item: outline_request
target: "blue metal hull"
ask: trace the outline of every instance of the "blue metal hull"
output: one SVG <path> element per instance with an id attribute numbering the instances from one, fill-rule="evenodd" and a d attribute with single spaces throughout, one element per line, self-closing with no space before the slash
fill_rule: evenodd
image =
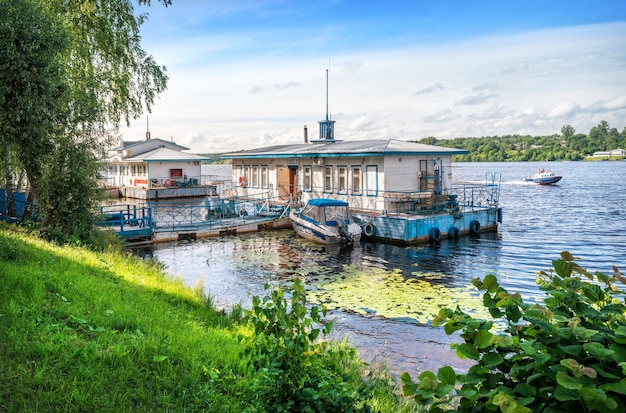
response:
<path id="1" fill-rule="evenodd" d="M 430 215 L 397 214 L 374 216 L 363 213 L 357 213 L 353 214 L 356 220 L 363 224 L 364 229 L 363 234 L 370 239 L 403 245 L 437 242 L 443 239 L 475 234 L 488 231 L 496 231 L 498 223 L 502 221 L 502 208 L 483 208 L 465 211 L 461 214 L 451 214 L 445 213 Z"/>

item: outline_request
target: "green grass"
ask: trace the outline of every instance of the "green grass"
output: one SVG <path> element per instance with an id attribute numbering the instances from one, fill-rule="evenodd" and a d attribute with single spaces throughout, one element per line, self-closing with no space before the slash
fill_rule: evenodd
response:
<path id="1" fill-rule="evenodd" d="M 182 282 L 169 280 L 158 267 L 119 253 L 94 253 L 81 248 L 60 247 L 6 230 L 0 230 L 0 383 L 0 411 L 155 411 L 176 410 L 239 411 L 238 392 L 242 391 L 235 382 L 227 389 L 213 384 L 226 375 L 235 376 L 241 349 L 237 337 L 237 328 L 226 315 L 212 310 L 199 293 L 185 287 Z"/>
<path id="2" fill-rule="evenodd" d="M 214 310 L 201 291 L 188 288 L 179 280 L 171 280 L 157 264 L 143 261 L 128 254 L 117 252 L 94 252 L 84 248 L 54 245 L 5 226 L 0 226 L 0 412 L 47 412 L 60 411 L 137 412 L 176 411 L 239 412 L 249 410 L 250 383 L 255 372 L 246 367 L 240 356 L 248 340 L 239 339 L 252 333 L 238 322 L 239 317 Z M 401 402 L 393 395 L 393 384 L 384 378 L 372 386 L 372 403 L 376 411 L 399 411 Z"/>

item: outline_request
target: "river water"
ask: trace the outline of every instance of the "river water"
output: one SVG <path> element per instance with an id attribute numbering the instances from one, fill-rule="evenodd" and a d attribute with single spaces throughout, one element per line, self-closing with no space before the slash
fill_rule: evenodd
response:
<path id="1" fill-rule="evenodd" d="M 613 265 L 624 268 L 626 260 L 626 161 L 607 162 L 493 163 L 453 163 L 453 180 L 457 183 L 482 183 L 491 172 L 501 177 L 500 205 L 503 209 L 503 221 L 496 233 L 481 234 L 476 238 L 464 237 L 457 241 L 446 240 L 435 246 L 404 247 L 365 242 L 350 249 L 330 250 L 297 237 L 292 230 L 285 230 L 168 244 L 157 244 L 150 254 L 164 264 L 171 275 L 182 278 L 190 285 L 202 284 L 217 306 L 228 308 L 236 304 L 248 305 L 253 295 L 265 295 L 264 284 L 278 285 L 299 276 L 305 284 L 310 302 L 324 304 L 329 310 L 328 318 L 335 321 L 333 338 L 346 336 L 368 362 L 386 364 L 393 373 L 407 371 L 411 374 L 449 364 L 462 371 L 469 364 L 458 359 L 449 348 L 450 341 L 460 342 L 457 337 L 447 337 L 441 329 L 430 326 L 429 321 L 441 306 L 459 306 L 482 317 L 479 295 L 470 285 L 471 278 L 497 275 L 501 285 L 511 292 L 520 292 L 526 301 L 539 301 L 543 296 L 535 285 L 535 272 L 551 268 L 551 262 L 566 250 L 580 258 L 580 264 L 590 270 L 611 273 Z M 522 181 L 542 166 L 564 176 L 556 186 L 542 186 Z"/>

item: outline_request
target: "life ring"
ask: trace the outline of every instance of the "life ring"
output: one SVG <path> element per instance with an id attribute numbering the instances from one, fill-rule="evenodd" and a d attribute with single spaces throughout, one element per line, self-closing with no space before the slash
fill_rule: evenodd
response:
<path id="1" fill-rule="evenodd" d="M 441 238 L 441 232 L 439 229 L 439 228 L 434 227 L 430 229 L 429 235 L 431 242 L 439 242 Z"/>
<path id="2" fill-rule="evenodd" d="M 133 186 L 133 179 L 130 179 L 129 183 L 130 181 L 130 186 Z"/>
<path id="3" fill-rule="evenodd" d="M 373 235 L 375 232 L 375 227 L 370 223 L 368 223 L 364 225 L 363 230 L 363 234 L 369 237 L 369 236 L 373 236 Z"/>
<path id="4" fill-rule="evenodd" d="M 173 181 L 169 178 L 164 180 L 164 186 L 168 187 L 173 185 Z"/>
<path id="5" fill-rule="evenodd" d="M 242 208 L 241 210 L 240 208 L 238 215 L 242 218 L 248 215 L 246 210 Z"/>
<path id="6" fill-rule="evenodd" d="M 448 238 L 455 240 L 459 240 L 458 239 L 460 235 L 460 232 L 458 228 L 454 226 L 451 226 L 448 232 Z"/>
<path id="7" fill-rule="evenodd" d="M 479 221 L 475 220 L 474 220 L 470 222 L 469 229 L 471 234 L 476 235 L 480 233 L 480 225 Z"/>
<path id="8" fill-rule="evenodd" d="M 240 176 L 238 179 L 239 186 L 244 187 L 246 186 L 246 180 L 244 176 Z"/>

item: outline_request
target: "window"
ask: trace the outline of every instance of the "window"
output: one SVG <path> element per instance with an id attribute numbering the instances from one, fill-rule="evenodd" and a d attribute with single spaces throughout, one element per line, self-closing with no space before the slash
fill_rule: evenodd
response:
<path id="1" fill-rule="evenodd" d="M 338 166 L 337 168 L 338 182 L 338 193 L 346 194 L 347 192 L 347 167 L 345 166 Z"/>
<path id="2" fill-rule="evenodd" d="M 361 182 L 361 166 L 353 166 L 352 169 L 352 174 L 351 191 L 353 195 L 361 195 L 362 191 Z"/>
<path id="3" fill-rule="evenodd" d="M 264 165 L 265 166 L 261 166 L 261 174 L 260 179 L 262 189 L 263 188 L 268 188 L 268 166 Z"/>
<path id="4" fill-rule="evenodd" d="M 243 175 L 243 167 L 242 165 L 238 165 L 235 167 L 234 180 L 236 182 L 238 182 Z"/>
<path id="5" fill-rule="evenodd" d="M 250 184 L 251 180 L 251 167 L 249 166 L 244 166 L 244 181 L 246 186 Z"/>
<path id="6" fill-rule="evenodd" d="M 254 165 L 252 168 L 252 187 L 257 188 L 259 187 L 259 167 L 258 165 Z"/>
<path id="7" fill-rule="evenodd" d="M 333 189 L 332 185 L 333 183 L 332 175 L 333 169 L 332 171 L 332 166 L 327 166 L 325 167 L 324 188 L 324 192 L 332 193 Z"/>
<path id="8" fill-rule="evenodd" d="M 304 166 L 303 171 L 303 190 L 308 192 L 312 191 L 312 167 L 310 166 Z"/>
<path id="9" fill-rule="evenodd" d="M 366 168 L 366 194 L 369 196 L 378 196 L 378 187 L 377 178 L 378 174 L 377 169 L 377 165 L 367 165 Z"/>
<path id="10" fill-rule="evenodd" d="M 171 169 L 169 170 L 170 174 L 170 178 L 182 178 L 183 174 L 183 173 L 182 169 L 177 168 L 175 169 Z"/>

